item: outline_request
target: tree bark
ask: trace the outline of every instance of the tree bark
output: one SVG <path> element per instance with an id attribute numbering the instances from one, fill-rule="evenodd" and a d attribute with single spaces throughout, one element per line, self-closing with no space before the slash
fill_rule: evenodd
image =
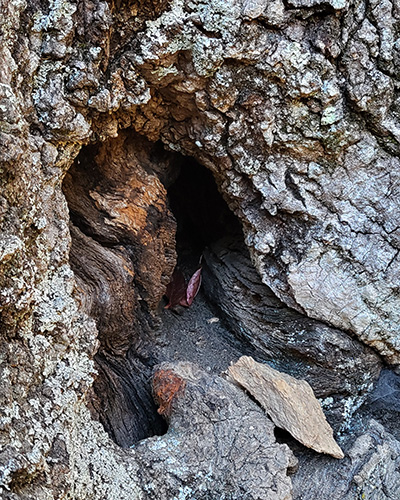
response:
<path id="1" fill-rule="evenodd" d="M 400 217 L 399 2 L 387 0 L 0 0 L 0 497 L 8 500 L 105 499 L 316 499 L 400 499 L 400 433 L 397 427 L 400 354 Z M 243 354 L 310 383 L 346 456 L 342 461 L 316 454 L 278 431 L 256 402 L 220 374 Z M 168 311 L 163 296 L 177 263 L 187 278 L 201 265 L 204 285 L 192 307 Z M 161 376 L 161 399 L 152 397 Z"/>

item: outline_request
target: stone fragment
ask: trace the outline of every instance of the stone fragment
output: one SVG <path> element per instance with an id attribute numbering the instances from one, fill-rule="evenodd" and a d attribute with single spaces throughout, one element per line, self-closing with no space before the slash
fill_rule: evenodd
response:
<path id="1" fill-rule="evenodd" d="M 250 393 L 262 405 L 266 412 L 277 426 L 286 430 L 299 441 L 307 447 L 311 448 L 320 453 L 329 454 L 336 458 L 343 458 L 344 454 L 333 438 L 333 431 L 326 420 L 319 403 L 308 383 L 302 380 L 298 380 L 286 374 L 277 371 L 265 364 L 258 363 L 248 356 L 244 356 L 228 369 L 228 373 L 231 378 Z"/>
<path id="2" fill-rule="evenodd" d="M 296 468 L 298 462 L 287 445 L 277 443 L 274 434 L 274 425 L 264 412 L 237 387 L 220 377 L 203 371 L 193 363 L 183 361 L 175 363 L 165 363 L 157 367 L 153 380 L 153 393 L 160 407 L 160 411 L 169 422 L 167 434 L 143 440 L 133 446 L 128 458 L 138 464 L 141 471 L 140 485 L 145 493 L 143 498 L 148 500 L 193 499 L 204 500 L 208 498 L 236 500 L 244 498 L 248 500 L 292 500 L 292 482 L 289 472 Z"/>
<path id="3" fill-rule="evenodd" d="M 173 401 L 179 394 L 179 393 L 185 389 L 186 381 L 174 373 L 173 370 L 165 370 L 161 369 L 156 372 L 153 381 L 153 386 L 154 398 L 159 406 L 158 413 L 167 417 L 170 417 L 171 408 Z"/>

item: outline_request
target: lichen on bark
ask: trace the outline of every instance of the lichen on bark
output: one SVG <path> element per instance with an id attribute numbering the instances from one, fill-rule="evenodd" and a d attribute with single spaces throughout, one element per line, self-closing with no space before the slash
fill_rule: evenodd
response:
<path id="1" fill-rule="evenodd" d="M 241 286 L 240 296 L 254 304 L 253 285 L 280 309 L 280 322 L 298 319 L 295 354 L 306 359 L 304 372 L 313 377 L 330 338 L 339 345 L 341 366 L 326 369 L 346 385 L 348 399 L 339 414 L 348 423 L 385 363 L 391 371 L 400 365 L 399 306 L 399 104 L 398 85 L 400 8 L 397 1 L 239 0 L 106 1 L 102 0 L 0 0 L 0 255 L 0 493 L 5 499 L 208 498 L 318 498 L 316 486 L 305 492 L 310 475 L 324 482 L 324 493 L 345 500 L 364 494 L 399 498 L 398 441 L 365 413 L 342 438 L 347 461 L 340 465 L 299 452 L 301 470 L 290 485 L 291 452 L 275 441 L 271 423 L 255 404 L 215 374 L 205 374 L 190 365 L 168 366 L 187 377 L 191 390 L 173 410 L 171 419 L 181 431 L 145 439 L 133 449 L 127 449 L 133 434 L 162 432 L 155 416 L 140 427 L 140 417 L 155 410 L 148 385 L 159 342 L 154 332 L 159 321 L 159 304 L 175 265 L 175 222 L 168 206 L 167 191 L 188 156 L 212 171 L 218 190 L 239 221 L 258 278 Z M 113 401 L 113 417 L 121 426 L 95 421 L 114 392 L 121 391 L 122 399 Z M 241 317 L 233 307 L 229 315 L 244 339 L 257 312 Z M 309 340 L 318 331 L 326 344 L 304 354 L 300 344 L 303 324 Z M 283 324 L 276 332 L 279 346 L 264 345 L 260 352 L 279 351 L 287 333 Z M 209 277 L 213 274 L 212 260 L 220 257 L 215 247 L 208 249 Z M 335 491 L 334 478 L 337 472 L 347 479 Z M 236 274 L 228 262 L 219 279 Z M 349 364 L 349 348 L 356 351 L 354 365 Z M 253 347 L 264 337 L 255 329 Z M 326 406 L 336 397 L 324 393 Z M 368 359 L 362 379 L 362 357 Z"/>

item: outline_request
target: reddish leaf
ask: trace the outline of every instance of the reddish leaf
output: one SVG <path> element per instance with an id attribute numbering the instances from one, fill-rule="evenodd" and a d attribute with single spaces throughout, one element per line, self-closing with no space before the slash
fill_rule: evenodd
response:
<path id="1" fill-rule="evenodd" d="M 186 296 L 182 298 L 179 304 L 180 305 L 185 307 L 189 307 L 189 304 L 187 302 Z"/>
<path id="2" fill-rule="evenodd" d="M 194 298 L 195 298 L 199 291 L 202 279 L 201 272 L 201 266 L 192 276 L 189 281 L 187 286 L 186 295 L 186 301 L 188 306 L 190 306 L 193 302 Z"/>
<path id="3" fill-rule="evenodd" d="M 175 308 L 178 305 L 182 305 L 187 306 L 186 297 L 186 288 L 187 290 L 185 279 L 181 271 L 176 267 L 171 278 L 171 282 L 167 286 L 165 295 L 167 296 L 169 302 L 165 307 L 165 309 Z"/>

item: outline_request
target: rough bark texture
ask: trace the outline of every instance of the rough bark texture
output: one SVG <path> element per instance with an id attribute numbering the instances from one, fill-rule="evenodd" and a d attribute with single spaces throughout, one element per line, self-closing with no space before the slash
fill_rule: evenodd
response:
<path id="1" fill-rule="evenodd" d="M 368 394 L 381 369 L 381 363 L 378 355 L 345 332 L 318 321 L 309 318 L 284 305 L 262 281 L 252 265 L 247 251 L 237 239 L 227 238 L 209 247 L 204 254 L 204 283 L 207 295 L 213 303 L 217 304 L 223 316 L 237 336 L 254 347 L 256 355 L 278 369 L 309 382 L 328 413 L 331 421 L 339 430 L 351 425 L 351 417 Z"/>
<path id="2" fill-rule="evenodd" d="M 390 395 L 398 392 L 400 357 L 400 201 L 399 43 L 400 9 L 399 0 L 0 0 L 0 486 L 0 496 L 10 500 L 173 498 L 281 499 L 352 498 L 399 499 L 399 442 L 392 434 L 400 406 Z M 293 375 L 304 374 L 327 409 L 336 410 L 331 421 L 347 456 L 342 462 L 316 456 L 291 443 L 301 461 L 293 480 L 285 472 L 294 468 L 288 448 L 275 443 L 272 424 L 250 399 L 216 374 L 203 375 L 190 365 L 165 365 L 186 383 L 186 392 L 171 405 L 170 428 L 163 437 L 147 437 L 166 431 L 152 401 L 150 377 L 157 361 L 175 358 L 165 340 L 180 320 L 160 314 L 160 301 L 175 265 L 175 222 L 168 206 L 167 191 L 178 177 L 190 164 L 182 156 L 190 156 L 212 172 L 221 195 L 239 221 L 255 272 L 242 249 L 243 270 L 221 255 L 215 233 L 229 225 L 227 218 L 199 221 L 207 211 L 207 200 L 194 211 L 198 223 L 217 229 L 202 236 L 209 273 L 204 286 L 225 317 L 224 336 L 213 344 L 223 347 L 223 360 L 253 348 L 258 362 L 276 356 L 276 365 Z M 187 339 L 174 342 L 178 357 L 201 357 L 197 349 L 178 352 Z M 357 414 L 384 363 L 384 377 Z M 237 284 L 213 295 L 227 276 L 236 276 Z M 228 313 L 227 303 L 242 302 L 246 314 L 241 318 L 236 303 Z M 205 352 L 216 372 L 219 353 Z M 268 314 L 254 306 L 257 293 Z M 239 346 L 228 334 L 242 332 Z M 208 305 L 194 310 L 209 313 Z"/>
<path id="3" fill-rule="evenodd" d="M 400 493 L 399 459 L 400 455 L 399 441 L 386 432 L 382 426 L 372 419 L 364 430 L 362 435 L 355 440 L 347 451 L 346 456 L 343 460 L 325 459 L 319 460 L 314 456 L 301 454 L 298 474 L 293 477 L 294 498 L 299 498 L 303 500 L 313 500 L 319 498 L 332 498 L 332 500 L 353 500 L 361 498 L 376 500 L 398 498 Z M 297 445 L 293 443 L 291 448 L 295 449 Z"/>

